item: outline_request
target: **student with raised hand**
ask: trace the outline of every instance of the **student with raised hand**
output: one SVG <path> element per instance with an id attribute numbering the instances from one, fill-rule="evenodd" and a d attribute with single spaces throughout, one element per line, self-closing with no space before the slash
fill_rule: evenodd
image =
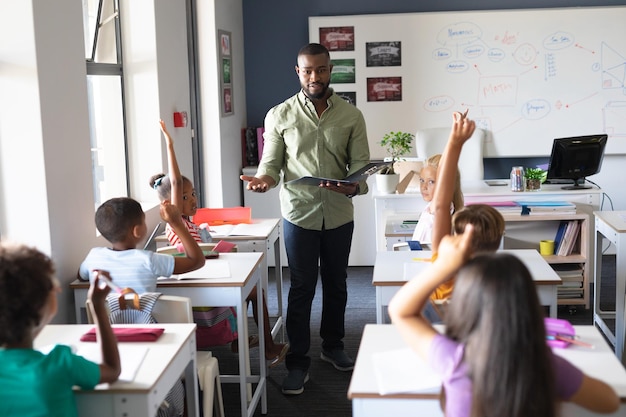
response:
<path id="1" fill-rule="evenodd" d="M 460 176 L 458 164 L 463 145 L 470 139 L 475 129 L 475 122 L 467 118 L 468 110 L 463 113 L 453 112 L 453 123 L 448 141 L 442 155 L 437 176 L 437 184 L 430 207 L 433 214 L 432 239 L 431 250 L 437 255 L 439 243 L 443 237 L 452 233 L 462 234 L 466 224 L 472 224 L 474 229 L 473 251 L 497 251 L 504 233 L 505 223 L 501 214 L 490 205 L 478 204 L 463 207 L 462 193 L 459 200 L 460 186 Z M 431 296 L 432 303 L 428 304 L 424 311 L 425 316 L 433 323 L 440 322 L 445 309 L 445 304 L 451 296 L 455 280 L 451 279 L 438 286 Z M 451 212 L 451 205 L 455 206 L 455 211 Z"/>
<path id="2" fill-rule="evenodd" d="M 429 249 L 432 241 L 432 233 L 434 222 L 434 214 L 431 203 L 433 200 L 437 182 L 437 175 L 442 155 L 436 154 L 426 159 L 425 163 L 419 173 L 419 178 L 420 190 L 422 197 L 427 204 L 420 216 L 411 240 L 419 241 L 421 245 L 424 249 Z M 457 172 L 452 199 L 450 207 L 451 212 L 455 212 L 463 208 L 463 198 L 460 181 L 460 175 L 457 169 Z"/>
<path id="3" fill-rule="evenodd" d="M 167 147 L 169 174 L 157 174 L 151 178 L 150 185 L 158 194 L 160 200 L 171 200 L 173 204 L 180 208 L 182 220 L 189 232 L 197 242 L 207 242 L 211 241 L 208 231 L 204 233 L 191 219 L 197 210 L 197 203 L 195 190 L 192 182 L 187 178 L 181 175 L 175 153 L 173 140 L 167 129 L 165 122 L 161 120 L 160 125 Z M 233 326 L 236 321 L 233 309 L 226 307 L 194 307 L 194 317 L 198 325 L 198 343 L 199 347 L 216 346 L 216 340 L 212 340 L 216 335 L 205 322 L 214 321 L 214 317 L 219 317 L 223 320 L 231 320 Z M 265 352 L 266 358 L 269 362 L 269 367 L 275 367 L 283 361 L 289 349 L 289 344 L 275 343 L 272 336 L 268 310 L 265 298 L 263 298 L 263 313 Z M 258 324 L 257 301 L 257 292 L 255 286 L 245 300 L 252 303 L 254 321 Z M 166 235 L 171 245 L 176 246 L 180 240 L 177 232 L 168 225 L 166 231 Z M 258 336 L 250 339 L 250 347 L 258 345 Z M 233 353 L 237 351 L 237 339 L 233 339 L 231 346 Z M 221 326 L 221 332 L 226 331 L 227 327 Z M 209 314 L 212 320 L 205 320 Z M 206 234 L 208 238 L 202 236 Z"/>
<path id="4" fill-rule="evenodd" d="M 181 212 L 184 225 L 197 242 L 207 243 L 212 241 L 210 234 L 206 231 L 201 229 L 193 222 L 191 217 L 196 213 L 197 207 L 197 198 L 193 183 L 186 177 L 181 174 L 177 160 L 174 147 L 174 142 L 168 131 L 164 120 L 159 120 L 160 126 L 166 143 L 168 162 L 168 174 L 158 174 L 151 177 L 150 182 L 151 187 L 158 193 L 160 201 L 170 200 L 173 205 L 179 208 Z M 180 244 L 180 239 L 173 229 L 169 222 L 166 227 L 166 235 L 170 244 L 176 246 Z"/>
<path id="5" fill-rule="evenodd" d="M 102 355 L 102 363 L 98 364 L 73 354 L 70 346 L 57 345 L 47 354 L 33 349 L 34 340 L 44 327 L 51 322 L 58 310 L 57 295 L 61 289 L 54 275 L 54 266 L 51 259 L 34 248 L 5 242 L 0 244 L 0 363 L 0 416 L 47 416 L 72 417 L 78 415 L 72 386 L 78 386 L 84 389 L 93 389 L 98 383 L 112 383 L 118 379 L 121 369 L 117 342 L 110 325 L 105 305 L 105 299 L 110 290 L 106 285 L 100 285 L 99 274 L 108 275 L 107 271 L 97 271 L 88 294 L 97 331 L 97 339 Z"/>
<path id="6" fill-rule="evenodd" d="M 399 290 L 389 304 L 389 315 L 404 339 L 443 378 L 442 407 L 447 417 L 550 417 L 558 415 L 558 402 L 569 401 L 594 412 L 609 413 L 616 411 L 620 404 L 619 398 L 610 386 L 585 374 L 564 359 L 552 353 L 546 342 L 543 310 L 539 302 L 534 283 L 525 265 L 513 255 L 488 253 L 476 254 L 472 253 L 473 225 L 467 225 L 463 234 L 443 237 L 439 245 L 438 256 L 429 267 Z M 420 313 L 435 287 L 455 276 L 454 302 L 450 304 L 444 319 L 445 333 L 440 335 Z M 507 271 L 506 277 L 501 276 L 503 269 Z"/>
<path id="7" fill-rule="evenodd" d="M 467 118 L 467 110 L 465 113 L 453 112 L 453 122 L 449 139 L 442 154 L 437 175 L 437 184 L 431 204 L 431 211 L 434 216 L 432 234 L 432 248 L 433 252 L 437 252 L 438 245 L 443 236 L 450 234 L 452 221 L 452 215 L 450 208 L 457 187 L 460 187 L 460 182 L 458 168 L 458 162 L 461 152 L 463 144 L 471 137 L 475 129 L 475 122 Z M 463 203 L 461 199 L 461 207 L 456 207 L 456 211 L 462 209 Z"/>
<path id="8" fill-rule="evenodd" d="M 183 223 L 180 211 L 167 200 L 160 202 L 160 215 L 163 220 L 169 223 L 180 238 L 186 255 L 176 257 L 166 254 L 161 254 L 146 250 L 137 249 L 137 245 L 145 239 L 147 230 L 144 213 L 139 202 L 127 197 L 109 199 L 97 209 L 95 217 L 96 227 L 105 239 L 111 243 L 111 247 L 98 247 L 91 249 L 79 268 L 79 280 L 94 280 L 91 271 L 102 269 L 109 271 L 118 286 L 133 288 L 137 293 L 156 292 L 157 277 L 169 277 L 174 274 L 180 274 L 201 268 L 205 262 L 204 254 Z"/>

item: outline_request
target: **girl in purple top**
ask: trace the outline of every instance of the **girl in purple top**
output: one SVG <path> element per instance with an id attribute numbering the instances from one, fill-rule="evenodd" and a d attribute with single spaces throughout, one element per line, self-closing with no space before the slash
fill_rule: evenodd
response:
<path id="1" fill-rule="evenodd" d="M 584 374 L 568 362 L 552 353 L 546 342 L 544 317 L 531 276 L 521 261 L 510 254 L 483 254 L 470 258 L 473 227 L 469 224 L 462 235 L 444 237 L 439 246 L 438 255 L 432 265 L 417 277 L 403 286 L 390 303 L 389 313 L 393 322 L 411 347 L 443 376 L 442 404 L 446 417 L 549 417 L 558 415 L 558 401 L 570 401 L 594 412 L 609 413 L 616 411 L 619 406 L 619 399 L 611 387 L 601 381 Z M 435 287 L 455 276 L 456 280 L 451 302 L 444 318 L 445 335 L 441 335 L 422 316 L 421 311 Z"/>

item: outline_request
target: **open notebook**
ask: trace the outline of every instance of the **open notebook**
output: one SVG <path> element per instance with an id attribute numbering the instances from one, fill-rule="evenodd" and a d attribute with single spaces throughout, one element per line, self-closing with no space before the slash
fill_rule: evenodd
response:
<path id="1" fill-rule="evenodd" d="M 123 344 L 118 344 L 121 364 L 121 373 L 118 380 L 130 382 L 133 381 L 149 349 L 148 347 L 135 345 Z M 102 363 L 101 349 L 98 344 L 81 344 L 77 350 L 74 345 L 70 347 L 74 353 L 98 364 Z M 54 347 L 54 345 L 47 345 L 36 349 L 47 355 Z"/>

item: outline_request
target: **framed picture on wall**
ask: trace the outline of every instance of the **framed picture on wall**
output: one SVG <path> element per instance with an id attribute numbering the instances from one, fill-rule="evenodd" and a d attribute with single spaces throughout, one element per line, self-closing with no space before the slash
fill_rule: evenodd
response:
<path id="1" fill-rule="evenodd" d="M 319 27 L 319 34 L 320 44 L 324 45 L 329 51 L 354 51 L 355 42 L 354 31 L 354 26 L 343 26 L 339 27 Z"/>
<path id="2" fill-rule="evenodd" d="M 224 116 L 232 115 L 234 113 L 233 100 L 232 58 L 231 41 L 231 32 L 220 30 L 218 30 L 218 37 L 219 45 L 218 49 L 219 53 L 220 73 L 221 106 L 221 115 Z"/>
<path id="3" fill-rule="evenodd" d="M 331 63 L 333 67 L 331 75 L 331 83 L 355 83 L 355 59 L 331 59 Z"/>
<path id="4" fill-rule="evenodd" d="M 224 82 L 224 84 L 230 84 L 231 82 L 231 62 L 230 58 L 223 58 L 222 61 L 222 78 Z"/>
<path id="5" fill-rule="evenodd" d="M 336 92 L 337 95 L 349 103 L 355 105 L 356 107 L 356 92 Z"/>
<path id="6" fill-rule="evenodd" d="M 367 102 L 388 101 L 402 101 L 402 77 L 375 77 L 373 78 L 367 78 Z"/>
<path id="7" fill-rule="evenodd" d="M 395 42 L 366 42 L 366 66 L 369 67 L 394 66 L 401 66 L 401 44 L 400 40 Z"/>

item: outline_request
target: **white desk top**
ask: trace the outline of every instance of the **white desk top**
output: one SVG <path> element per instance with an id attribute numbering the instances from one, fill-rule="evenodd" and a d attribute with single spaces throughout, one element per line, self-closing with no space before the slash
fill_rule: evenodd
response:
<path id="1" fill-rule="evenodd" d="M 251 219 L 251 223 L 242 223 L 234 225 L 227 224 L 223 225 L 209 227 L 210 234 L 215 241 L 224 240 L 246 240 L 267 239 L 278 225 L 280 221 L 280 218 L 271 218 L 267 219 Z"/>
<path id="2" fill-rule="evenodd" d="M 511 200 L 523 200 L 532 199 L 536 200 L 557 199 L 564 200 L 566 196 L 597 194 L 603 191 L 599 188 L 594 186 L 590 189 L 572 190 L 562 190 L 563 184 L 542 184 L 541 191 L 529 192 L 513 192 L 508 185 L 507 179 L 507 185 L 497 186 L 489 186 L 483 181 L 477 179 L 472 181 L 462 181 L 462 188 L 466 203 L 473 202 L 473 197 L 482 198 L 493 198 L 492 201 Z M 396 198 L 400 199 L 405 198 L 421 197 L 419 191 L 400 194 L 384 194 L 374 189 L 373 198 Z"/>
<path id="3" fill-rule="evenodd" d="M 180 277 L 189 277 L 184 279 L 170 278 L 158 278 L 157 287 L 167 286 L 184 287 L 245 287 L 259 266 L 265 255 L 261 252 L 232 252 L 230 253 L 220 253 L 219 257 L 215 259 L 208 259 L 203 267 L 197 270 L 184 274 L 180 274 Z M 214 276 L 211 271 L 213 261 L 217 261 L 228 262 L 229 276 L 220 278 L 211 278 Z"/>
<path id="4" fill-rule="evenodd" d="M 385 396 L 380 396 L 372 355 L 379 352 L 391 351 L 408 347 L 394 325 L 385 325 L 367 324 L 364 329 L 354 369 L 348 391 L 348 398 L 418 398 L 437 399 L 439 394 L 431 393 L 421 394 L 417 393 L 407 394 L 397 394 Z M 574 326 L 577 334 L 584 342 L 591 343 L 594 347 L 593 349 L 571 345 L 565 349 L 555 349 L 554 352 L 568 360 L 587 374 L 602 380 L 612 386 L 623 401 L 626 401 L 626 371 L 605 341 L 598 330 L 593 326 Z"/>
<path id="5" fill-rule="evenodd" d="M 626 232 L 626 211 L 594 211 L 593 213 L 596 218 L 600 219 L 612 228 L 619 233 Z"/>
<path id="6" fill-rule="evenodd" d="M 429 261 L 432 255 L 432 251 L 377 251 L 373 274 L 372 284 L 376 286 L 402 286 L 406 281 L 404 278 L 404 267 L 405 263 L 410 263 L 415 264 L 412 269 L 418 273 L 421 265 L 425 269 L 430 263 Z M 524 263 L 529 270 L 536 285 L 558 285 L 562 283 L 561 279 L 540 254 L 535 249 L 522 249 L 510 250 L 506 249 L 498 252 L 509 253 L 515 255 Z"/>
<path id="7" fill-rule="evenodd" d="M 137 372 L 133 381 L 118 381 L 112 384 L 101 384 L 96 387 L 96 391 L 106 391 L 110 393 L 131 391 L 149 394 L 156 382 L 170 365 L 181 349 L 192 337 L 195 349 L 195 323 L 173 324 L 160 323 L 151 325 L 147 324 L 135 325 L 116 325 L 116 327 L 149 327 L 164 328 L 165 331 L 156 342 L 137 342 L 119 343 L 123 345 L 142 346 L 148 349 L 145 357 Z M 51 345 L 62 344 L 78 347 L 82 345 L 94 346 L 94 342 L 81 342 L 80 337 L 95 325 L 80 325 L 66 324 L 64 325 L 47 325 L 37 337 L 34 342 L 34 348 L 39 348 Z"/>

